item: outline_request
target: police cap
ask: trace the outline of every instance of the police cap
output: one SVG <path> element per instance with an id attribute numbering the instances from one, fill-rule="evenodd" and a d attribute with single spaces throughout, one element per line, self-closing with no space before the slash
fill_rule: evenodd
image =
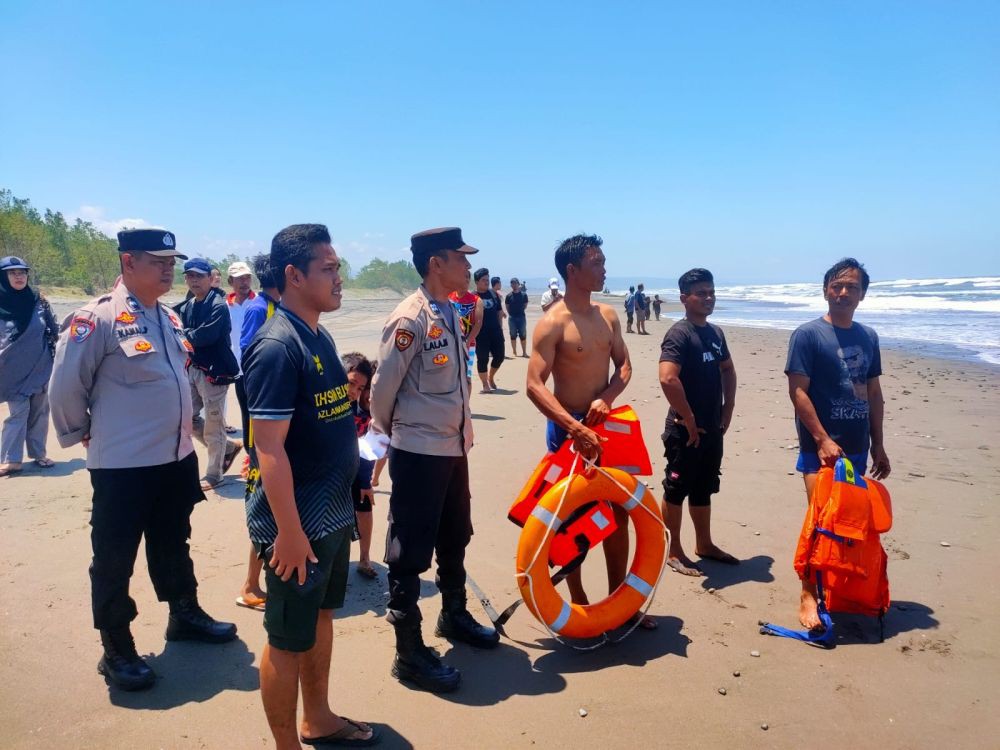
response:
<path id="1" fill-rule="evenodd" d="M 176 250 L 176 237 L 172 232 L 162 229 L 130 229 L 118 232 L 119 252 L 145 252 L 155 256 L 164 257 L 176 257 L 187 260 L 187 256 Z"/>
<path id="2" fill-rule="evenodd" d="M 478 253 L 478 249 L 466 244 L 462 237 L 461 229 L 457 227 L 446 227 L 426 230 L 411 236 L 411 251 L 414 261 L 421 257 L 426 258 L 448 250 L 452 250 L 466 254 L 473 254 Z"/>

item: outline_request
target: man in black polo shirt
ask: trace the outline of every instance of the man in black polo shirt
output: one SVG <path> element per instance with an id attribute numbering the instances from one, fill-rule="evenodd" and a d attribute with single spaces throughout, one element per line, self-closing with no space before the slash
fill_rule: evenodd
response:
<path id="1" fill-rule="evenodd" d="M 680 538 L 683 500 L 687 497 L 696 537 L 695 551 L 698 556 L 729 564 L 738 564 L 738 560 L 715 545 L 710 534 L 711 495 L 718 492 L 724 435 L 731 421 L 735 404 L 736 374 L 722 329 L 706 321 L 714 310 L 715 300 L 714 278 L 708 270 L 696 267 L 679 278 L 680 300 L 685 308 L 685 317 L 672 326 L 663 339 L 659 368 L 660 385 L 670 404 L 663 436 L 667 461 L 663 513 L 671 536 L 667 563 L 674 571 L 691 576 L 701 575 L 701 570 L 685 555 Z"/>
<path id="2" fill-rule="evenodd" d="M 249 412 L 251 465 L 247 483 L 247 519 L 251 538 L 265 559 L 267 596 L 264 621 L 269 641 L 262 654 L 260 672 L 262 700 L 277 747 L 297 747 L 299 743 L 370 743 L 377 740 L 370 726 L 334 715 L 328 702 L 333 610 L 343 605 L 354 515 L 350 489 L 358 464 L 358 448 L 347 378 L 330 335 L 318 322 L 320 314 L 338 309 L 341 303 L 340 264 L 325 226 L 308 224 L 288 226 L 273 238 L 270 263 L 282 301 L 274 315 L 263 324 L 243 356 Z M 295 728 L 299 681 L 302 685 L 304 714 L 300 729 Z"/>

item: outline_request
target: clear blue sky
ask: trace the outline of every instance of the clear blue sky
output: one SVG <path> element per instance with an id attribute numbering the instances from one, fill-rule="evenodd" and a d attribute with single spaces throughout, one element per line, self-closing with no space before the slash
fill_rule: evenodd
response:
<path id="1" fill-rule="evenodd" d="M 4 1 L 0 13 L 0 185 L 33 202 L 110 227 L 124 218 L 172 228 L 185 248 L 212 256 L 266 250 L 275 231 L 292 222 L 317 221 L 329 224 L 337 246 L 356 268 L 372 257 L 406 258 L 409 234 L 427 227 L 458 224 L 494 271 L 537 277 L 551 275 L 552 250 L 560 239 L 581 230 L 603 234 L 611 275 L 671 277 L 693 265 L 708 266 L 721 282 L 811 280 L 836 257 L 855 253 L 877 278 L 1000 274 L 1000 2 L 731 2 L 727 3 L 485 2 L 274 3 L 252 2 L 93 3 Z"/>

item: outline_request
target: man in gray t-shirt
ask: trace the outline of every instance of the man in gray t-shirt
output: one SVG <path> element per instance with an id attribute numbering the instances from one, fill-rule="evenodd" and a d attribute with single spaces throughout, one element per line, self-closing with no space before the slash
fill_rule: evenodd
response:
<path id="1" fill-rule="evenodd" d="M 869 446 L 872 459 L 871 477 L 880 480 L 889 476 L 891 468 L 883 446 L 883 417 L 884 403 L 880 385 L 881 361 L 877 334 L 874 330 L 853 321 L 855 311 L 867 292 L 869 277 L 863 266 L 853 258 L 845 258 L 826 271 L 823 290 L 829 307 L 827 314 L 798 328 L 791 337 L 785 371 L 789 382 L 789 393 L 795 409 L 800 447 L 797 469 L 802 472 L 808 501 L 816 484 L 818 471 L 823 466 L 832 466 L 840 456 L 845 456 L 854 463 L 858 475 L 865 474 Z M 815 584 L 803 580 L 800 602 L 800 623 L 809 630 L 822 627 L 818 614 Z"/>

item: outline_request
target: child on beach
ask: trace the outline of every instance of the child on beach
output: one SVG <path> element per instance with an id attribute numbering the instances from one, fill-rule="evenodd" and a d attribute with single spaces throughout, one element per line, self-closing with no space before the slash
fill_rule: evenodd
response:
<path id="1" fill-rule="evenodd" d="M 685 555 L 680 538 L 683 500 L 687 498 L 696 538 L 695 552 L 700 557 L 732 565 L 739 564 L 737 559 L 717 546 L 710 535 L 711 495 L 719 491 L 724 436 L 733 416 L 737 380 L 734 366 L 722 329 L 706 320 L 714 312 L 715 298 L 714 278 L 708 270 L 697 268 L 684 273 L 679 280 L 680 297 L 686 316 L 671 327 L 662 341 L 659 369 L 661 387 L 670 405 L 663 438 L 667 463 L 664 485 L 663 514 L 670 533 L 669 568 L 684 575 L 699 576 L 703 572 Z"/>
<path id="2" fill-rule="evenodd" d="M 375 462 L 359 458 L 358 472 L 350 488 L 355 511 L 356 523 L 360 549 L 359 561 L 356 569 L 359 574 L 370 579 L 375 579 L 377 574 L 370 561 L 370 550 L 372 537 L 374 492 L 372 488 L 372 475 Z M 353 410 L 357 436 L 361 439 L 367 432 L 371 421 L 370 408 L 370 384 L 375 371 L 375 365 L 359 352 L 351 352 L 341 357 L 348 379 L 348 396 Z"/>

